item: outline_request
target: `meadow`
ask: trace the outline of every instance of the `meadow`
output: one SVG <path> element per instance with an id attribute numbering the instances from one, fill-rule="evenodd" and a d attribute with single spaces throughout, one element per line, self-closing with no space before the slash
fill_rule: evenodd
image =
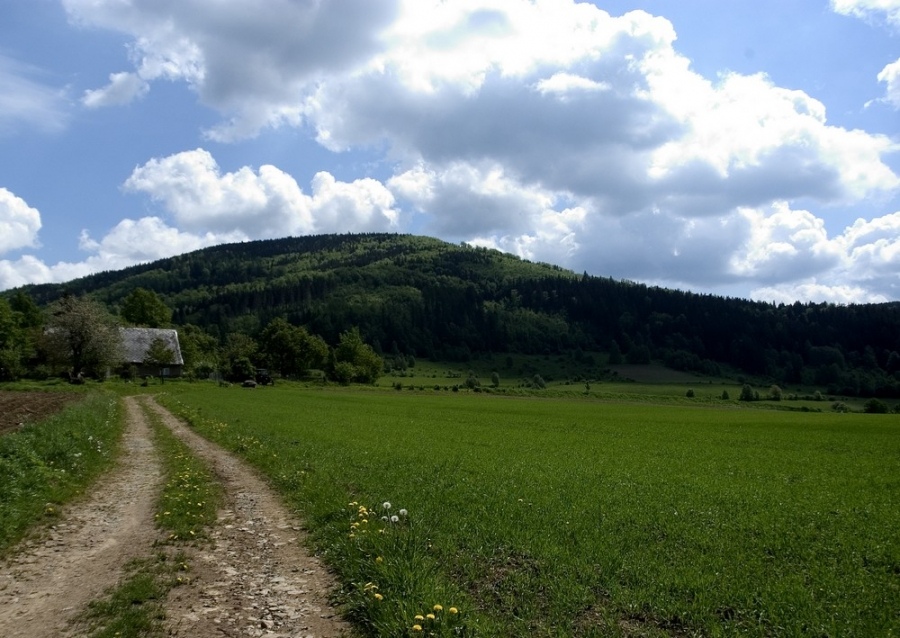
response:
<path id="1" fill-rule="evenodd" d="M 541 398 L 462 392 L 316 388 L 281 383 L 275 387 L 248 390 L 200 384 L 168 384 L 164 401 L 205 435 L 242 454 L 263 471 L 307 521 L 312 545 L 338 573 L 343 586 L 337 595 L 347 613 L 367 635 L 510 636 L 888 636 L 900 634 L 900 426 L 896 416 L 741 409 L 735 401 L 725 405 L 620 401 L 593 397 Z"/>
<path id="2" fill-rule="evenodd" d="M 100 475 L 112 467 L 122 429 L 121 417 L 116 397 L 107 392 L 92 392 L 78 395 L 84 400 L 70 403 L 68 407 L 47 418 L 27 423 L 17 431 L 0 436 L 0 557 L 4 554 L 36 524 L 53 522 L 59 514 L 59 507 L 79 495 Z M 20 404 L 29 407 L 28 399 L 22 399 Z M 35 405 L 46 403 L 38 400 Z"/>

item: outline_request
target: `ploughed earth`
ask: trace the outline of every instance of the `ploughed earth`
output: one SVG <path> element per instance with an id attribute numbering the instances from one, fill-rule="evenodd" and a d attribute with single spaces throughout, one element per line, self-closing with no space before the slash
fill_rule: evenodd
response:
<path id="1" fill-rule="evenodd" d="M 17 429 L 25 423 L 41 420 L 59 411 L 67 404 L 82 399 L 83 395 L 75 393 L 53 392 L 28 392 L 0 391 L 0 434 Z"/>

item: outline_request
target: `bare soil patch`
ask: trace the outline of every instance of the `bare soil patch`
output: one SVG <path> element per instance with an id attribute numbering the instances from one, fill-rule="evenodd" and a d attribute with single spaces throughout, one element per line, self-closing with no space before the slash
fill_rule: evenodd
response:
<path id="1" fill-rule="evenodd" d="M 81 394 L 57 392 L 0 391 L 0 434 L 15 430 L 26 423 L 39 421 L 58 412 L 68 405 L 84 398 Z"/>

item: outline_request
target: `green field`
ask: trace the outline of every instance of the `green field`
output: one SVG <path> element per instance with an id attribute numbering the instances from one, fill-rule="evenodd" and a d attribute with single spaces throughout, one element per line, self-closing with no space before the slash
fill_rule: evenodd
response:
<path id="1" fill-rule="evenodd" d="M 167 400 L 191 418 L 201 432 L 246 455 L 268 475 L 307 520 L 315 547 L 340 574 L 347 613 L 373 635 L 425 634 L 502 636 L 713 635 L 786 636 L 887 636 L 900 634 L 900 424 L 896 416 L 768 411 L 764 410 L 490 396 L 482 394 L 309 389 L 286 385 L 252 391 L 199 385 L 172 387 Z M 394 524 L 380 519 L 403 508 L 409 511 Z M 433 620 L 425 616 L 436 603 L 444 607 Z"/>

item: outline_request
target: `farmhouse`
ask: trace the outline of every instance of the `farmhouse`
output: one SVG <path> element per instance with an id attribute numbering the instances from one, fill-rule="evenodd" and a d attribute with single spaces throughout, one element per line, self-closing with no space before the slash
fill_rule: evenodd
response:
<path id="1" fill-rule="evenodd" d="M 159 376 L 180 377 L 182 373 L 184 362 L 179 343 L 177 331 L 173 329 L 165 329 L 131 327 L 120 328 L 122 339 L 123 365 L 127 367 L 135 366 L 137 376 Z M 173 354 L 168 364 L 150 361 L 148 354 L 153 344 L 158 341 Z"/>

